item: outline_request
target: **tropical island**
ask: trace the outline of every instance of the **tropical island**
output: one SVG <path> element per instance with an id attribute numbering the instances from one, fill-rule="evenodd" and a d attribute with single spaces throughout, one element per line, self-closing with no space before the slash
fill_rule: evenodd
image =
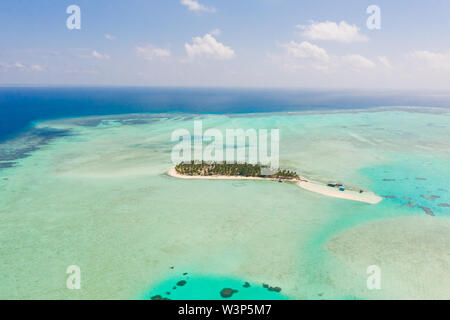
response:
<path id="1" fill-rule="evenodd" d="M 175 170 L 179 175 L 198 176 L 216 176 L 239 177 L 271 179 L 286 180 L 300 180 L 300 178 L 295 171 L 276 169 L 276 170 L 269 167 L 258 164 L 240 163 L 227 163 L 226 161 L 222 163 L 214 162 L 196 162 L 192 161 L 188 163 L 183 162 L 175 166 Z"/>
<path id="2" fill-rule="evenodd" d="M 169 170 L 168 174 L 173 177 L 185 179 L 205 179 L 228 180 L 264 180 L 284 182 L 294 182 L 303 189 L 330 197 L 356 201 L 372 204 L 376 204 L 382 201 L 382 197 L 370 191 L 357 188 L 347 188 L 343 185 L 338 183 L 330 183 L 326 184 L 315 181 L 311 181 L 299 175 L 295 171 L 280 169 L 273 169 L 269 167 L 258 164 L 217 162 L 208 162 L 202 161 L 196 162 L 193 161 L 189 162 L 183 162 L 178 164 Z"/>

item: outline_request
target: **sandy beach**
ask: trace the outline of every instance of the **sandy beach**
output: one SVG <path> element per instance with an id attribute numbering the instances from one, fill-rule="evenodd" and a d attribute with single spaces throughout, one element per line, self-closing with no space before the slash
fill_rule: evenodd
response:
<path id="1" fill-rule="evenodd" d="M 382 197 L 379 196 L 374 193 L 369 191 L 364 191 L 362 194 L 356 191 L 350 190 L 341 191 L 337 188 L 333 188 L 322 184 L 317 182 L 309 181 L 300 181 L 296 184 L 302 188 L 309 191 L 321 194 L 326 196 L 356 201 L 363 202 L 371 204 L 376 204 L 382 201 Z"/>
<path id="2" fill-rule="evenodd" d="M 355 201 L 363 202 L 371 204 L 376 204 L 382 201 L 383 198 L 370 191 L 365 191 L 361 193 L 351 190 L 340 191 L 338 188 L 332 188 L 317 182 L 313 182 L 301 177 L 300 180 L 285 180 L 288 181 L 292 181 L 297 182 L 297 185 L 306 190 L 324 195 L 326 196 Z M 187 179 L 200 179 L 223 180 L 255 180 L 278 181 L 278 179 L 269 178 L 234 176 L 192 176 L 182 175 L 176 172 L 175 168 L 171 168 L 167 173 L 169 175 L 176 178 Z"/>

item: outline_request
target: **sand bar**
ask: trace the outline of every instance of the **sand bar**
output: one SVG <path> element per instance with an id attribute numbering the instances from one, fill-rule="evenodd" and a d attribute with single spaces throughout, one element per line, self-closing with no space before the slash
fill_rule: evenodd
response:
<path id="1" fill-rule="evenodd" d="M 379 196 L 374 193 L 369 191 L 365 191 L 361 193 L 357 191 L 349 190 L 341 191 L 337 188 L 330 187 L 326 185 L 317 182 L 311 181 L 298 181 L 297 185 L 306 190 L 318 193 L 326 196 L 356 201 L 363 202 L 371 204 L 376 204 L 382 201 L 382 197 Z"/>
<path id="2" fill-rule="evenodd" d="M 285 181 L 295 181 L 301 188 L 327 196 L 331 197 L 362 202 L 372 204 L 376 204 L 382 201 L 383 198 L 370 191 L 365 191 L 361 193 L 351 190 L 340 191 L 338 188 L 333 188 L 317 182 L 309 181 L 304 178 L 300 178 L 300 180 L 282 180 Z M 202 176 L 198 175 L 194 176 L 183 175 L 178 173 L 175 168 L 171 168 L 168 172 L 170 176 L 183 179 L 195 179 L 228 180 L 254 180 L 277 181 L 279 179 L 271 178 L 254 177 L 232 176 L 219 176 L 215 175 L 211 176 Z"/>

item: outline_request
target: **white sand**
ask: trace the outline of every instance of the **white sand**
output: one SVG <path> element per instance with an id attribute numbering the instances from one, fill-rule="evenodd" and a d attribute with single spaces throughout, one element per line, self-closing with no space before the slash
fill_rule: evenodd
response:
<path id="1" fill-rule="evenodd" d="M 317 182 L 313 182 L 309 181 L 304 178 L 300 178 L 300 180 L 290 180 L 299 182 L 297 183 L 301 188 L 327 196 L 332 197 L 368 203 L 371 204 L 376 204 L 382 201 L 381 197 L 372 192 L 366 191 L 360 193 L 356 191 L 350 190 L 341 191 L 337 188 L 332 188 Z M 175 168 L 171 168 L 168 172 L 170 176 L 183 179 L 201 179 L 224 180 L 262 180 L 277 181 L 278 179 L 269 178 L 253 177 L 231 176 L 194 176 L 182 175 L 177 172 Z"/>
<path id="2" fill-rule="evenodd" d="M 302 188 L 306 190 L 318 193 L 326 196 L 356 201 L 363 202 L 371 204 L 376 204 L 382 201 L 382 197 L 379 196 L 374 193 L 369 191 L 364 191 L 362 194 L 356 191 L 350 190 L 341 191 L 337 188 L 330 187 L 326 185 L 317 182 L 309 181 L 300 181 L 296 184 Z"/>

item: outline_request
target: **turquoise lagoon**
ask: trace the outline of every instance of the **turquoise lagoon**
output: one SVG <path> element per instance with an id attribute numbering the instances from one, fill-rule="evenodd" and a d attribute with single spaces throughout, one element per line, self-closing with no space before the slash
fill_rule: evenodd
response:
<path id="1" fill-rule="evenodd" d="M 39 122 L 29 131 L 2 144 L 2 152 L 17 155 L 14 166 L 0 169 L 0 299 L 50 299 L 146 299 L 156 295 L 174 299 L 218 299 L 223 288 L 239 290 L 232 298 L 244 299 L 357 299 L 450 298 L 450 200 L 448 195 L 450 174 L 450 115 L 445 109 L 417 108 L 385 108 L 360 111 L 286 113 L 235 115 L 160 114 L 156 115 L 121 115 L 67 119 Z M 319 181 L 341 181 L 348 185 L 372 190 L 386 197 L 378 206 L 327 197 L 304 190 L 293 184 L 256 181 L 179 180 L 165 174 L 171 166 L 171 134 L 174 129 L 185 128 L 193 132 L 194 119 L 203 120 L 204 128 L 280 128 L 280 165 Z M 81 268 L 81 290 L 66 289 L 66 268 L 75 264 Z M 367 290 L 368 265 L 378 265 L 382 271 L 382 290 Z M 35 137 L 42 131 L 63 133 L 44 141 Z M 281 288 L 280 293 L 267 290 L 263 284 Z M 187 281 L 182 287 L 175 284 L 181 280 Z"/>

